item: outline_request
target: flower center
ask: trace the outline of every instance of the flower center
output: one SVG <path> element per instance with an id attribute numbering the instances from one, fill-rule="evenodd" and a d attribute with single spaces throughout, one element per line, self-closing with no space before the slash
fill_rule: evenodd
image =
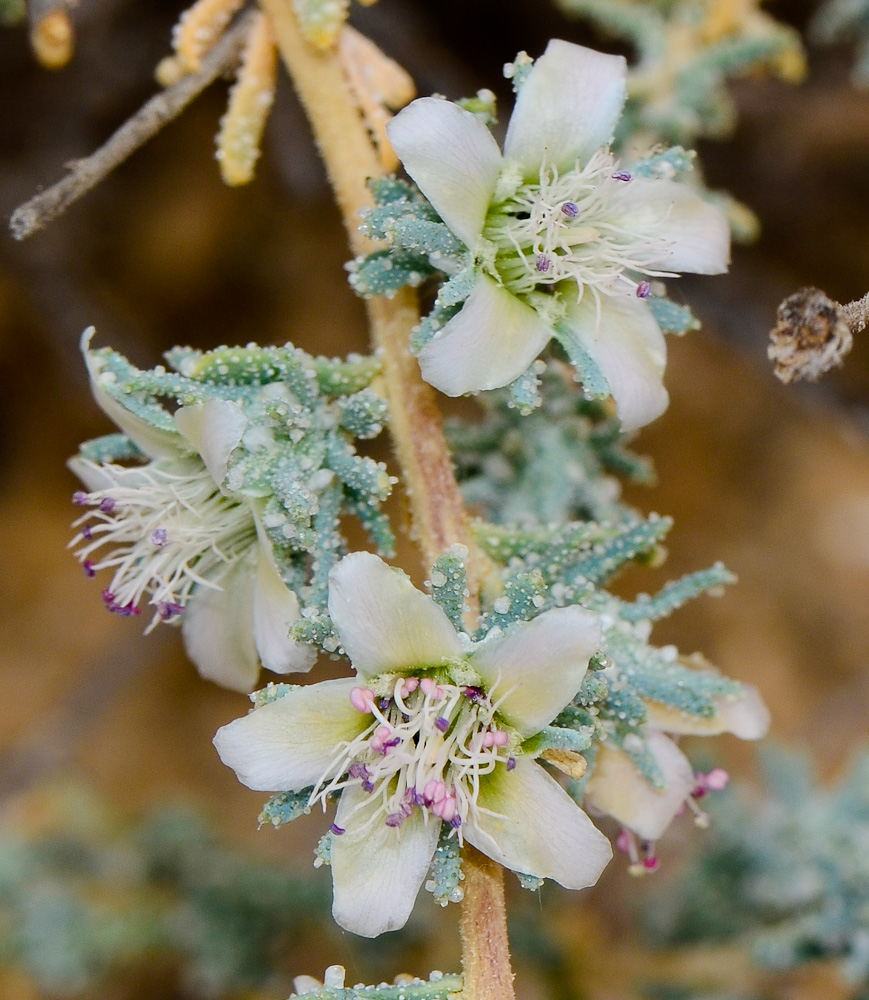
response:
<path id="1" fill-rule="evenodd" d="M 626 221 L 632 210 L 623 200 L 632 175 L 620 168 L 607 148 L 596 152 L 586 165 L 560 175 L 554 166 L 543 163 L 538 182 L 520 184 L 513 193 L 490 208 L 483 235 L 495 248 L 494 260 L 489 262 L 493 275 L 515 294 L 522 297 L 534 292 L 551 292 L 556 284 L 571 280 L 577 287 L 577 302 L 589 287 L 594 294 L 618 294 L 629 288 L 642 298 L 649 294 L 648 282 L 638 280 L 639 276 L 672 276 L 672 272 L 655 269 L 668 255 L 670 243 L 654 232 L 667 218 L 663 210 L 660 219 L 649 219 L 645 210 L 643 227 L 632 229 Z"/>
<path id="2" fill-rule="evenodd" d="M 194 459 L 183 462 L 127 467 L 111 464 L 84 463 L 98 476 L 110 482 L 104 490 L 74 493 L 73 503 L 90 509 L 72 525 L 80 530 L 70 543 L 89 578 L 105 568 L 115 571 L 112 580 L 103 593 L 104 602 L 110 611 L 124 616 L 138 613 L 138 605 L 145 595 L 156 609 L 148 632 L 161 620 L 169 620 L 182 612 L 194 587 L 200 585 L 220 589 L 220 579 L 232 563 L 249 551 L 257 536 L 250 508 L 223 497 L 202 463 Z"/>
<path id="3" fill-rule="evenodd" d="M 381 802 L 367 822 L 378 821 L 397 828 L 418 809 L 449 824 L 462 840 L 461 825 L 479 812 L 478 798 L 480 779 L 501 763 L 510 770 L 516 765 L 509 746 L 514 742 L 509 731 L 498 727 L 496 707 L 480 689 L 438 682 L 429 677 L 401 677 L 396 680 L 390 696 L 379 698 L 368 688 L 356 687 L 351 693 L 351 702 L 361 713 L 373 716 L 370 725 L 354 740 L 343 744 L 312 793 L 311 804 L 322 801 L 339 789 L 355 783 Z M 333 826 L 334 833 L 344 832 Z"/>

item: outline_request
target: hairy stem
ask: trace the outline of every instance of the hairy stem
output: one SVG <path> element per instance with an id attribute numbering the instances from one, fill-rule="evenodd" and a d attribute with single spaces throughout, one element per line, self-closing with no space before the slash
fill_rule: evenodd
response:
<path id="1" fill-rule="evenodd" d="M 462 908 L 461 929 L 463 952 L 463 1000 L 508 1000 L 514 996 L 513 982 L 508 945 L 503 876 L 503 869 L 496 863 L 470 846 L 466 846 L 463 853 L 464 895 Z"/>
<path id="2" fill-rule="evenodd" d="M 414 536 L 419 545 L 424 562 L 429 565 L 453 543 L 465 544 L 471 552 L 475 551 L 443 432 L 433 390 L 420 379 L 417 363 L 408 352 L 408 335 L 420 319 L 415 294 L 407 288 L 391 299 L 377 298 L 366 302 L 373 343 L 381 351 L 387 395 L 390 406 L 390 429 L 410 506 Z M 374 246 L 358 231 L 360 210 L 372 204 L 367 180 L 384 174 L 377 152 L 372 144 L 334 51 L 317 51 L 302 38 L 288 0 L 263 0 L 262 5 L 271 17 L 278 47 L 307 113 L 343 218 L 353 253 L 369 252 Z M 472 593 L 480 583 L 479 578 L 469 584 Z"/>
<path id="3" fill-rule="evenodd" d="M 407 349 L 409 334 L 420 318 L 415 294 L 407 288 L 391 299 L 377 298 L 367 302 L 373 343 L 381 351 L 385 386 L 390 408 L 390 429 L 409 502 L 414 535 L 427 566 L 453 543 L 462 543 L 469 549 L 468 583 L 474 599 L 483 581 L 485 564 L 474 543 L 455 478 L 433 390 L 421 380 L 416 362 Z M 366 181 L 383 173 L 377 154 L 370 140 L 334 51 L 317 51 L 302 38 L 288 0 L 261 0 L 261 6 L 271 16 L 278 48 L 308 116 L 348 232 L 351 249 L 358 254 L 371 250 L 371 244 L 358 232 L 359 211 L 372 203 Z M 502 868 L 469 847 L 466 852 L 462 927 L 465 979 L 464 996 L 469 1000 L 510 1000 L 514 996 L 507 938 Z"/>

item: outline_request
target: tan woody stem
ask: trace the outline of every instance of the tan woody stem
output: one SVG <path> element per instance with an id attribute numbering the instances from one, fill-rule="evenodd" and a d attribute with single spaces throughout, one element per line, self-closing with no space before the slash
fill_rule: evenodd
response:
<path id="1" fill-rule="evenodd" d="M 407 288 L 391 299 L 371 299 L 367 305 L 373 343 L 382 352 L 385 383 L 390 407 L 390 428 L 411 510 L 413 532 L 428 566 L 451 545 L 458 543 L 474 548 L 452 467 L 432 389 L 420 379 L 417 363 L 408 352 L 408 336 L 420 318 L 415 294 Z M 334 51 L 316 50 L 302 38 L 288 0 L 261 0 L 272 20 L 279 51 L 305 108 L 346 226 L 352 251 L 358 254 L 372 250 L 370 242 L 359 232 L 360 210 L 372 203 L 366 180 L 384 174 L 379 158 L 369 138 Z M 473 593 L 480 582 L 469 581 Z"/>
<path id="2" fill-rule="evenodd" d="M 417 363 L 408 350 L 409 334 L 420 318 L 415 294 L 407 288 L 391 299 L 377 298 L 367 302 L 373 344 L 381 351 L 385 384 L 390 410 L 390 429 L 410 506 L 413 532 L 427 566 L 451 545 L 459 542 L 469 547 L 469 590 L 475 598 L 482 582 L 484 562 L 473 541 L 455 478 L 433 390 L 421 380 Z M 372 245 L 358 231 L 360 210 L 372 203 L 366 181 L 384 173 L 334 52 L 314 49 L 303 39 L 288 0 L 259 0 L 271 19 L 278 48 L 310 121 L 346 226 L 353 253 L 370 251 Z M 514 996 L 507 940 L 502 868 L 472 849 L 466 850 L 462 930 L 466 1000 L 510 1000 Z"/>

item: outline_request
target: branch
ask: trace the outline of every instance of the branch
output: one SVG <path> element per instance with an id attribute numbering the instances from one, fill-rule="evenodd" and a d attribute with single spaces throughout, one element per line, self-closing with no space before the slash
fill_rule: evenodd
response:
<path id="1" fill-rule="evenodd" d="M 172 120 L 215 79 L 235 64 L 251 26 L 253 13 L 241 17 L 224 35 L 203 60 L 201 71 L 184 77 L 169 89 L 153 97 L 135 114 L 117 130 L 103 146 L 86 158 L 74 161 L 69 165 L 71 172 L 61 181 L 17 208 L 10 218 L 10 228 L 14 237 L 20 241 L 38 231 L 105 178 L 108 174 Z"/>

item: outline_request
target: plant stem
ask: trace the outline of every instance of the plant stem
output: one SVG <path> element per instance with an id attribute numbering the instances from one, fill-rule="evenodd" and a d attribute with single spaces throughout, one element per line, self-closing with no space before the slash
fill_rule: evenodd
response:
<path id="1" fill-rule="evenodd" d="M 21 240 L 38 231 L 100 182 L 114 169 L 173 119 L 214 80 L 237 62 L 239 54 L 252 24 L 251 15 L 246 15 L 231 26 L 211 52 L 203 59 L 201 71 L 184 76 L 178 83 L 153 97 L 112 135 L 103 146 L 87 157 L 73 161 L 69 166 L 70 172 L 59 182 L 17 208 L 10 219 L 10 228 L 15 239 Z"/>
<path id="2" fill-rule="evenodd" d="M 463 977 L 463 1000 L 512 1000 L 514 993 L 507 932 L 503 868 L 474 848 L 466 845 L 463 851 L 464 897 L 462 904 L 461 926 Z"/>
<path id="3" fill-rule="evenodd" d="M 419 320 L 416 295 L 408 288 L 389 299 L 377 298 L 366 301 L 373 345 L 381 351 L 386 392 L 390 407 L 390 429 L 411 511 L 413 533 L 427 567 L 455 542 L 469 547 L 469 588 L 474 594 L 480 585 L 481 557 L 477 555 L 454 474 L 433 390 L 420 378 L 417 364 L 407 349 L 409 334 Z M 263 0 L 262 5 L 272 19 L 277 46 L 307 113 L 343 218 L 353 253 L 368 253 L 374 246 L 359 231 L 359 212 L 372 203 L 367 180 L 384 174 L 379 158 L 370 140 L 334 51 L 320 51 L 309 45 L 301 35 L 288 0 Z"/>
<path id="4" fill-rule="evenodd" d="M 428 566 L 453 543 L 463 544 L 469 549 L 468 584 L 474 605 L 485 574 L 486 562 L 474 543 L 458 488 L 433 391 L 420 377 L 417 364 L 407 348 L 410 332 L 420 319 L 415 294 L 407 288 L 390 299 L 374 298 L 367 305 L 373 343 L 381 352 L 385 386 L 390 409 L 390 430 L 410 506 L 414 537 Z M 261 5 L 271 18 L 278 48 L 309 119 L 342 215 L 352 250 L 359 255 L 373 248 L 358 229 L 359 211 L 372 203 L 366 181 L 384 173 L 334 52 L 316 50 L 303 39 L 288 0 L 261 0 Z M 508 945 L 502 868 L 470 847 L 465 849 L 465 876 L 461 926 L 466 1000 L 510 1000 L 514 995 Z"/>

